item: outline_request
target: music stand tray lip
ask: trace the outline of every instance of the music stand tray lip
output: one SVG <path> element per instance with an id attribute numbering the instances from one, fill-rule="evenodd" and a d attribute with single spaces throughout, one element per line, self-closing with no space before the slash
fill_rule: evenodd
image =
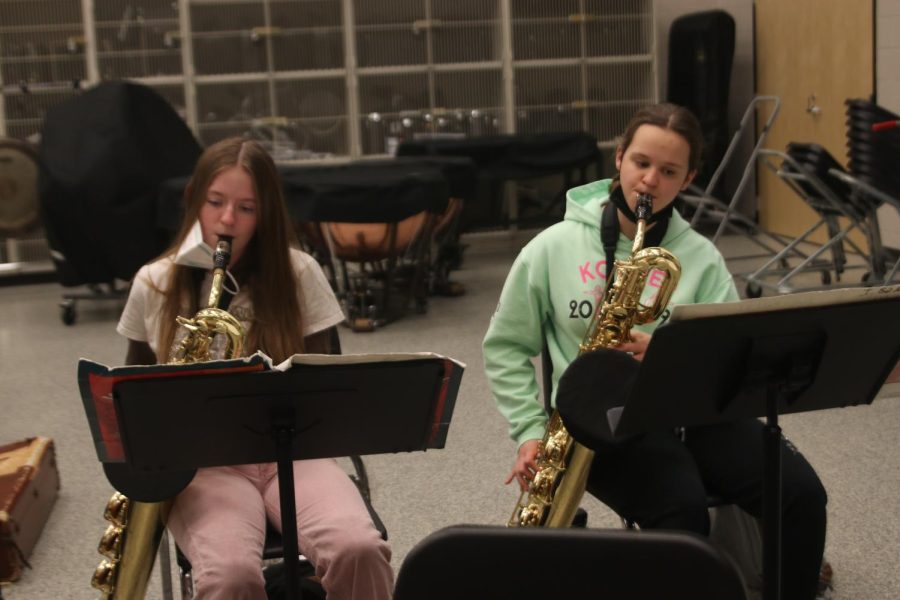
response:
<path id="1" fill-rule="evenodd" d="M 454 358 L 432 352 L 393 352 L 391 353 L 369 353 L 332 355 L 334 354 L 296 354 L 283 361 L 274 367 L 275 370 L 285 371 L 293 365 L 338 365 L 374 362 L 381 362 L 385 363 L 429 359 L 439 359 L 448 360 L 464 369 L 467 364 Z"/>
<path id="2" fill-rule="evenodd" d="M 811 308 L 900 297 L 900 284 L 886 286 L 870 287 L 843 288 L 831 290 L 820 290 L 718 303 L 692 304 L 681 304 L 673 306 L 672 312 L 666 324 L 699 318 L 788 310 L 794 308 Z"/>

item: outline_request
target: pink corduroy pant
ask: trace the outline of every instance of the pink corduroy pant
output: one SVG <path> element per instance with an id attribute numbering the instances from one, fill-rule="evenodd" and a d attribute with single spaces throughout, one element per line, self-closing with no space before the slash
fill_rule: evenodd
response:
<path id="1" fill-rule="evenodd" d="M 277 529 L 281 529 L 277 468 L 274 463 L 200 469 L 188 487 L 176 497 L 167 524 L 179 547 L 191 563 L 197 599 L 266 600 L 260 557 L 268 519 Z M 341 466 L 332 459 L 294 461 L 298 535 L 301 551 L 312 561 L 330 600 L 389 600 L 393 590 L 393 571 L 390 565 L 390 549 L 374 526 L 358 490 Z"/>

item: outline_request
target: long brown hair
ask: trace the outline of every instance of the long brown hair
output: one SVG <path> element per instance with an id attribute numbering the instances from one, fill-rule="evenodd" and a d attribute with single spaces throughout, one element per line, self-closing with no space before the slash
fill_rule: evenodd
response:
<path id="1" fill-rule="evenodd" d="M 235 166 L 243 168 L 251 177 L 257 201 L 257 228 L 242 256 L 230 269 L 244 290 L 248 290 L 254 315 L 245 343 L 249 353 L 260 349 L 277 361 L 305 351 L 302 329 L 302 318 L 298 295 L 298 281 L 290 260 L 290 247 L 298 245 L 283 198 L 281 182 L 275 164 L 268 152 L 259 143 L 234 136 L 207 147 L 199 159 L 192 177 L 184 192 L 185 214 L 182 225 L 171 246 L 162 256 L 173 256 L 197 221 L 201 207 L 206 201 L 209 187 L 221 172 Z M 160 318 L 157 357 L 161 363 L 168 360 L 177 327 L 175 319 L 178 315 L 193 315 L 199 308 L 199 283 L 191 267 L 172 265 L 167 288 L 158 290 L 166 296 Z"/>

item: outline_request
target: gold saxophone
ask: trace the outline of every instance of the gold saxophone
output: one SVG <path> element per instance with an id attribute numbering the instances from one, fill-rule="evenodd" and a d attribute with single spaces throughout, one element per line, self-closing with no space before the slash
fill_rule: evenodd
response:
<path id="1" fill-rule="evenodd" d="M 658 318 L 665 309 L 680 277 L 680 264 L 676 257 L 661 247 L 643 248 L 646 223 L 651 214 L 652 196 L 639 194 L 636 210 L 637 228 L 630 259 L 615 262 L 614 284 L 607 290 L 602 304 L 595 312 L 585 336 L 579 347 L 579 355 L 601 348 L 613 348 L 630 339 L 630 329 L 637 324 L 649 323 Z M 570 527 L 585 490 L 594 452 L 576 441 L 567 430 L 558 411 L 554 410 L 549 421 L 539 449 L 536 473 L 528 489 L 522 492 L 507 526 L 512 527 Z M 653 270 L 665 272 L 665 278 L 651 306 L 643 305 L 640 300 L 648 277 Z"/>
<path id="2" fill-rule="evenodd" d="M 110 499 L 104 512 L 104 518 L 110 523 L 101 539 L 98 552 L 105 557 L 95 571 L 90 584 L 101 592 L 104 599 L 132 599 L 143 598 L 171 504 L 171 499 L 159 502 L 141 502 L 130 499 L 117 491 Z M 174 352 L 169 364 L 184 364 L 239 357 L 242 352 L 245 332 L 240 322 L 225 310 L 218 308 L 231 251 L 231 237 L 221 237 L 218 242 L 214 255 L 213 280 L 206 309 L 202 309 L 191 319 L 177 316 L 177 322 L 188 331 Z M 224 339 L 224 348 L 216 348 L 213 343 Z"/>

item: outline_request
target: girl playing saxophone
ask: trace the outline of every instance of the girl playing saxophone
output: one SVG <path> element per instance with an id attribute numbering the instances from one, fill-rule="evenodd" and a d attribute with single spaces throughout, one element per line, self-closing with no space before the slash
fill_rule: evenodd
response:
<path id="1" fill-rule="evenodd" d="M 576 357 L 592 316 L 602 300 L 615 260 L 628 260 L 636 230 L 635 210 L 639 194 L 652 196 L 652 216 L 647 222 L 645 246 L 662 246 L 681 262 L 680 280 L 671 298 L 671 304 L 726 302 L 740 299 L 724 260 L 712 243 L 691 228 L 672 206 L 678 194 L 687 188 L 699 169 L 703 135 L 695 117 L 684 108 L 664 103 L 639 110 L 628 125 L 615 153 L 616 177 L 568 190 L 565 219 L 537 235 L 520 253 L 510 271 L 483 344 L 486 371 L 498 408 L 509 423 L 509 434 L 519 448 L 507 484 L 514 480 L 526 490 L 538 467 L 539 445 L 548 421 L 531 360 L 545 346 L 551 362 L 554 393 L 564 370 Z M 707 495 L 716 495 L 758 517 L 762 510 L 762 425 L 755 418 L 721 425 L 688 428 L 683 441 L 675 432 L 648 433 L 625 442 L 596 445 L 588 477 L 588 489 L 617 513 L 644 528 L 684 530 L 707 536 L 710 529 Z M 796 448 L 783 439 L 783 505 L 782 598 L 811 600 L 815 597 L 825 538 L 826 493 L 814 470 Z M 653 330 L 665 319 L 665 313 L 656 321 L 636 326 L 619 349 L 642 361 Z M 648 306 L 660 284 L 651 273 L 640 302 Z"/>

